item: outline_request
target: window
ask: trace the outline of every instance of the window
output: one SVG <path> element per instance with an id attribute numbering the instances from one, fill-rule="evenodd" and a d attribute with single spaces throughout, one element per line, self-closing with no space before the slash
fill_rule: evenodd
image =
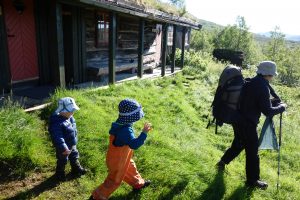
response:
<path id="1" fill-rule="evenodd" d="M 108 13 L 98 12 L 96 15 L 96 47 L 99 48 L 104 47 L 108 47 L 109 39 L 109 15 Z"/>
<path id="2" fill-rule="evenodd" d="M 169 26 L 168 29 L 167 44 L 168 46 L 172 46 L 173 44 L 173 26 Z"/>

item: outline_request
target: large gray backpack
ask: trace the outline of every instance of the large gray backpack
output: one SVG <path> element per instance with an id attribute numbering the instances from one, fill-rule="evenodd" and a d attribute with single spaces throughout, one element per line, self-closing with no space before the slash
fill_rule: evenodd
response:
<path id="1" fill-rule="evenodd" d="M 239 106 L 240 94 L 243 87 L 246 82 L 241 72 L 241 68 L 232 65 L 228 65 L 223 71 L 219 79 L 218 87 L 217 88 L 212 105 L 213 115 L 216 121 L 216 125 L 222 126 L 223 123 L 232 124 L 237 122 L 240 117 L 239 110 Z"/>

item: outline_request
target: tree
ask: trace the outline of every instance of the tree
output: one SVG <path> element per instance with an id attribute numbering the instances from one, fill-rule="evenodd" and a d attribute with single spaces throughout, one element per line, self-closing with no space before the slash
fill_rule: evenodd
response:
<path id="1" fill-rule="evenodd" d="M 182 8 L 185 7 L 185 0 L 170 0 L 170 3 L 174 5 L 178 8 Z"/>
<path id="2" fill-rule="evenodd" d="M 259 48 L 255 41 L 254 41 L 252 33 L 249 32 L 249 28 L 246 24 L 245 18 L 241 16 L 238 16 L 236 20 L 236 24 L 232 26 L 230 25 L 226 26 L 223 30 L 221 30 L 217 36 L 214 41 L 214 44 L 215 48 L 222 48 L 229 49 L 237 51 L 243 51 L 245 56 L 245 63 L 256 63 L 261 55 L 261 53 Z"/>
<path id="3" fill-rule="evenodd" d="M 271 36 L 271 38 L 270 42 L 268 42 L 265 53 L 266 55 L 269 59 L 279 63 L 280 61 L 281 63 L 284 59 L 287 47 L 285 41 L 285 35 L 281 32 L 279 27 L 277 26 L 276 26 L 273 31 L 270 32 Z"/>
<path id="4" fill-rule="evenodd" d="M 272 61 L 276 62 L 279 73 L 279 78 L 282 83 L 290 86 L 299 84 L 300 74 L 300 47 L 292 48 L 287 46 L 285 39 L 285 34 L 283 34 L 278 26 L 276 26 L 273 31 L 270 32 L 271 36 L 271 40 L 269 41 L 264 49 L 264 52 L 268 60 L 272 60 Z"/>
<path id="5" fill-rule="evenodd" d="M 213 41 L 216 35 L 216 31 L 200 30 L 192 30 L 191 39 L 191 48 L 196 50 L 198 51 L 200 50 L 205 52 L 212 53 L 214 46 Z"/>

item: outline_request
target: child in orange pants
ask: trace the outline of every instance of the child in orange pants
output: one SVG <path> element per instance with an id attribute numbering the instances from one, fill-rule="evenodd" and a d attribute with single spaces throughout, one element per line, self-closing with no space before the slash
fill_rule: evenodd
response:
<path id="1" fill-rule="evenodd" d="M 151 181 L 143 179 L 137 170 L 135 163 L 132 159 L 133 154 L 133 150 L 138 148 L 143 145 L 148 133 L 151 129 L 151 124 L 147 123 L 144 126 L 142 133 L 136 138 L 132 127 L 133 123 L 141 119 L 144 115 L 141 105 L 133 99 L 126 99 L 121 101 L 119 105 L 119 117 L 116 122 L 112 123 L 112 126 L 109 132 L 110 134 L 110 140 L 107 154 L 106 158 L 106 162 L 108 169 L 108 175 L 104 182 L 99 187 L 94 190 L 90 199 L 99 200 L 104 200 L 108 199 L 111 194 L 120 186 L 123 181 L 132 186 L 134 190 L 139 190 L 150 185 Z"/>

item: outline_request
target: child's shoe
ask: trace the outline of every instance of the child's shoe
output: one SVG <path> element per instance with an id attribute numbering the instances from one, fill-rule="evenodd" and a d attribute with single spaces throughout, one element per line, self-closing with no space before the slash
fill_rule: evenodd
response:
<path id="1" fill-rule="evenodd" d="M 77 160 L 75 161 L 70 163 L 71 165 L 71 174 L 75 176 L 79 176 L 84 175 L 87 171 L 86 169 L 81 166 L 79 160 Z"/>
<path id="2" fill-rule="evenodd" d="M 62 182 L 66 181 L 66 176 L 64 171 L 56 171 L 55 175 L 54 175 L 57 181 Z"/>
<path id="3" fill-rule="evenodd" d="M 139 188 L 134 188 L 133 191 L 137 192 L 147 187 L 151 184 L 151 181 L 149 180 L 145 180 L 145 182 L 143 186 Z"/>

